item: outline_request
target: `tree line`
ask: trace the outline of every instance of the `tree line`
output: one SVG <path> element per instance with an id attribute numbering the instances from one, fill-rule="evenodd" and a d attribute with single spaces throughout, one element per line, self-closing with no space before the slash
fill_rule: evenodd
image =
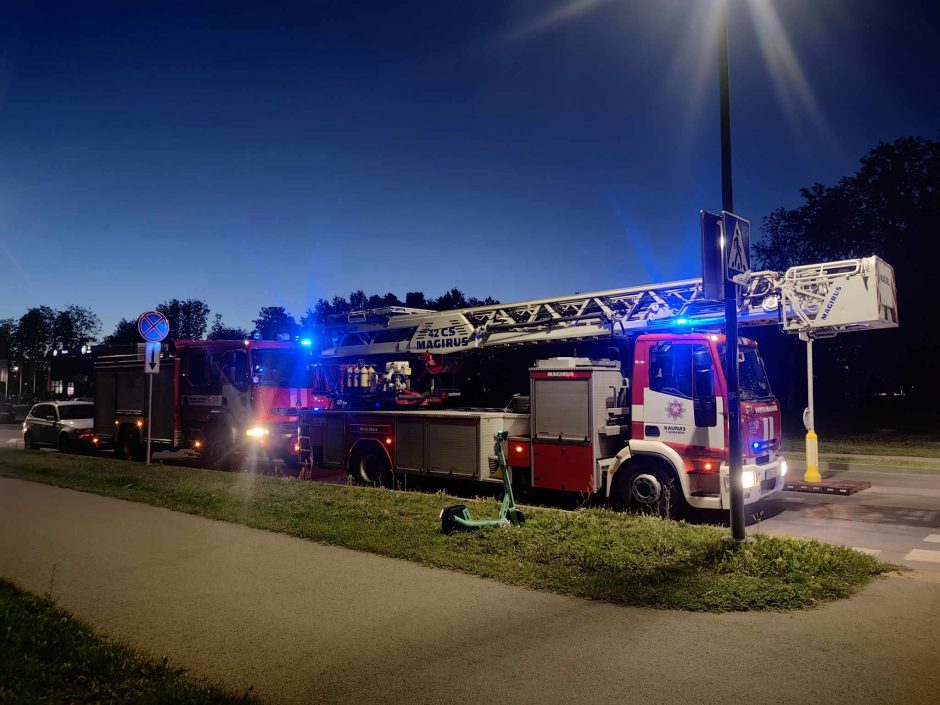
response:
<path id="1" fill-rule="evenodd" d="M 292 339 L 337 316 L 356 310 L 394 306 L 442 310 L 497 303 L 495 299 L 468 297 L 456 287 L 435 298 L 429 298 L 422 292 L 408 292 L 402 301 L 393 292 L 382 295 L 368 295 L 362 290 L 353 291 L 348 297 L 336 296 L 329 300 L 321 298 L 297 319 L 282 306 L 266 306 L 261 308 L 251 330 L 225 324 L 221 314 L 215 313 L 210 326 L 209 319 L 211 311 L 207 303 L 197 298 L 167 300 L 154 308 L 166 316 L 170 324 L 170 337 L 176 339 L 238 340 L 258 336 L 262 339 L 275 340 L 284 335 Z M 0 359 L 14 360 L 25 375 L 34 377 L 44 369 L 45 361 L 52 352 L 74 352 L 99 342 L 109 345 L 140 342 L 136 318 L 121 318 L 111 333 L 102 337 L 102 321 L 90 308 L 74 304 L 60 310 L 42 305 L 30 308 L 19 318 L 0 319 Z"/>

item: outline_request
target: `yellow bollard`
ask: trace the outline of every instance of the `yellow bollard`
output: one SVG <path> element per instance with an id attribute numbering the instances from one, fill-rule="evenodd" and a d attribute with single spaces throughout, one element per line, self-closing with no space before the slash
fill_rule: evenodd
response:
<path id="1" fill-rule="evenodd" d="M 819 463 L 818 458 L 818 441 L 816 433 L 813 429 L 808 429 L 806 436 L 806 469 L 803 475 L 803 481 L 808 482 L 821 482 L 822 478 L 818 468 Z"/>

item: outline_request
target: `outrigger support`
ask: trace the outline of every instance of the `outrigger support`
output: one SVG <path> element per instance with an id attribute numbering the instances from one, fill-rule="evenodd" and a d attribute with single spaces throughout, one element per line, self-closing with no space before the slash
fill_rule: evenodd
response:
<path id="1" fill-rule="evenodd" d="M 522 511 L 516 507 L 512 487 L 511 469 L 506 461 L 503 445 L 508 436 L 508 432 L 502 431 L 495 435 L 495 451 L 503 480 L 504 494 L 501 505 L 498 518 L 473 520 L 466 505 L 453 505 L 442 510 L 440 514 L 442 533 L 448 534 L 458 530 L 470 531 L 485 527 L 516 525 L 524 524 L 525 517 Z"/>

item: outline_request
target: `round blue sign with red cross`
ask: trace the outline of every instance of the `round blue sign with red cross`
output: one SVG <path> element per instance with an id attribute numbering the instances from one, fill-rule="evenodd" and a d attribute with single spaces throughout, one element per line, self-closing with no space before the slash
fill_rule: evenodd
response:
<path id="1" fill-rule="evenodd" d="M 165 339 L 169 333 L 169 323 L 166 317 L 162 313 L 155 311 L 149 311 L 140 315 L 137 322 L 138 331 L 143 339 L 148 342 L 159 342 Z"/>

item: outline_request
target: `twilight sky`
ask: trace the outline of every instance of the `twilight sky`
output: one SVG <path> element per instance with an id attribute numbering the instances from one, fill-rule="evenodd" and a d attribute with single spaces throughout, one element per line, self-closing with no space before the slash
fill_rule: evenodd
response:
<path id="1" fill-rule="evenodd" d="M 422 291 L 433 296 L 454 285 L 472 295 L 511 301 L 699 275 L 698 210 L 720 210 L 714 0 L 555 0 L 351 1 L 278 3 L 88 2 L 5 2 L 0 10 L 0 318 L 20 316 L 29 305 L 83 303 L 98 312 L 108 333 L 121 315 L 131 318 L 167 298 L 201 297 L 231 325 L 248 326 L 261 305 L 284 305 L 297 316 L 317 299 L 364 288 L 368 293 Z M 799 187 L 849 174 L 870 146 L 905 135 L 939 136 L 940 4 L 900 0 L 730 0 L 735 210 L 756 222 L 777 206 L 797 205 Z"/>

